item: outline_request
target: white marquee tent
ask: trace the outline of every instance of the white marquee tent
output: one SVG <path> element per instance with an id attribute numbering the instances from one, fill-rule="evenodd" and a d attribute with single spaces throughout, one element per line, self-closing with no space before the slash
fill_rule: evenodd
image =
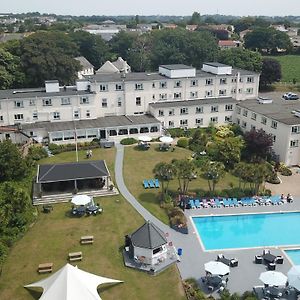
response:
<path id="1" fill-rule="evenodd" d="M 120 283 L 123 281 L 116 280 L 95 275 L 79 269 L 67 263 L 65 266 L 49 277 L 45 279 L 39 281 L 25 286 L 26 288 L 33 287 L 39 287 L 43 288 L 43 293 L 40 300 L 54 300 L 52 299 L 61 300 L 101 300 L 96 288 L 101 284 L 112 283 Z"/>

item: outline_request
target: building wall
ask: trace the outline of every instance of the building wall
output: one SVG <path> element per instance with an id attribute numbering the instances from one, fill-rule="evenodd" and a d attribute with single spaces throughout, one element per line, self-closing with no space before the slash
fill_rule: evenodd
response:
<path id="1" fill-rule="evenodd" d="M 153 254 L 153 250 L 152 249 L 142 248 L 134 246 L 134 256 L 138 258 L 142 256 L 145 257 L 144 262 L 146 264 L 155 265 L 153 264 L 159 263 L 159 259 L 166 259 L 167 257 L 167 249 L 166 245 L 163 245 L 162 247 L 162 251 L 159 252 L 155 254 Z"/>

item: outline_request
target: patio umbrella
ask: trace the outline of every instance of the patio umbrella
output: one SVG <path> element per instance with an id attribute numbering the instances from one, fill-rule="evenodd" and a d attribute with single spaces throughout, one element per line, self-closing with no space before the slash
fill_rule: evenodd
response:
<path id="1" fill-rule="evenodd" d="M 172 143 L 174 139 L 171 137 L 167 136 L 163 136 L 158 139 L 163 143 L 168 144 Z"/>
<path id="2" fill-rule="evenodd" d="M 205 270 L 207 272 L 208 272 L 213 275 L 220 275 L 222 276 L 228 274 L 230 271 L 229 266 L 228 266 L 221 262 L 215 261 L 211 261 L 209 262 L 204 264 Z"/>
<path id="3" fill-rule="evenodd" d="M 283 286 L 286 284 L 287 280 L 287 275 L 286 277 L 283 273 L 274 271 L 272 271 L 262 272 L 259 278 L 263 283 L 272 286 Z"/>
<path id="4" fill-rule="evenodd" d="M 300 291 L 300 265 L 296 265 L 291 268 L 287 274 L 288 278 L 289 285 L 293 287 L 299 291 Z"/>
<path id="5" fill-rule="evenodd" d="M 149 142 L 153 139 L 149 136 L 139 136 L 138 139 L 140 141 L 145 142 Z"/>
<path id="6" fill-rule="evenodd" d="M 86 195 L 77 195 L 72 198 L 71 203 L 75 204 L 76 205 L 85 205 L 91 202 L 92 198 Z"/>

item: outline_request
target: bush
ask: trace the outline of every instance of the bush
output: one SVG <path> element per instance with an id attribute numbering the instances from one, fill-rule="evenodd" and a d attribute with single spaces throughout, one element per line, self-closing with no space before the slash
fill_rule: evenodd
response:
<path id="1" fill-rule="evenodd" d="M 123 145 L 132 145 L 137 143 L 137 140 L 133 138 L 125 138 L 123 139 L 119 142 Z"/>
<path id="2" fill-rule="evenodd" d="M 186 148 L 188 147 L 189 142 L 188 138 L 186 138 L 182 137 L 184 138 L 179 138 L 177 142 L 177 146 L 179 147 Z"/>
<path id="3" fill-rule="evenodd" d="M 167 132 L 173 137 L 183 137 L 184 135 L 184 129 L 180 128 L 170 128 L 172 129 L 168 129 Z"/>
<path id="4" fill-rule="evenodd" d="M 170 221 L 171 226 L 184 227 L 186 228 L 187 226 L 187 221 L 186 217 L 181 209 L 177 207 L 173 207 L 175 208 L 170 209 L 168 213 Z"/>
<path id="5" fill-rule="evenodd" d="M 48 147 L 52 154 L 58 154 L 63 152 L 74 151 L 76 150 L 76 145 L 74 144 L 63 144 L 59 145 L 55 144 L 49 144 L 49 146 Z M 77 146 L 78 150 L 86 150 L 98 148 L 100 147 L 99 143 L 96 141 L 94 140 L 90 142 L 77 143 Z"/>
<path id="6" fill-rule="evenodd" d="M 271 173 L 273 174 L 269 176 L 266 180 L 268 183 L 275 184 L 280 184 L 280 179 L 278 177 L 276 172 L 273 172 L 275 173 Z"/>
<path id="7" fill-rule="evenodd" d="M 29 149 L 28 154 L 29 158 L 30 158 L 36 161 L 41 159 L 44 158 L 48 157 L 47 151 L 42 147 L 40 146 L 31 146 Z"/>
<path id="8" fill-rule="evenodd" d="M 292 175 L 292 171 L 288 168 L 284 166 L 282 167 L 280 167 L 279 171 L 281 175 L 286 176 L 290 176 Z"/>

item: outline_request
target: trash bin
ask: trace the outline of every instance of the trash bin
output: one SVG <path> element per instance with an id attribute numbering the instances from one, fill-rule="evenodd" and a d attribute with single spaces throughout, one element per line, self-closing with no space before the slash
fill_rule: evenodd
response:
<path id="1" fill-rule="evenodd" d="M 178 248 L 178 255 L 181 256 L 183 251 L 182 248 Z"/>

